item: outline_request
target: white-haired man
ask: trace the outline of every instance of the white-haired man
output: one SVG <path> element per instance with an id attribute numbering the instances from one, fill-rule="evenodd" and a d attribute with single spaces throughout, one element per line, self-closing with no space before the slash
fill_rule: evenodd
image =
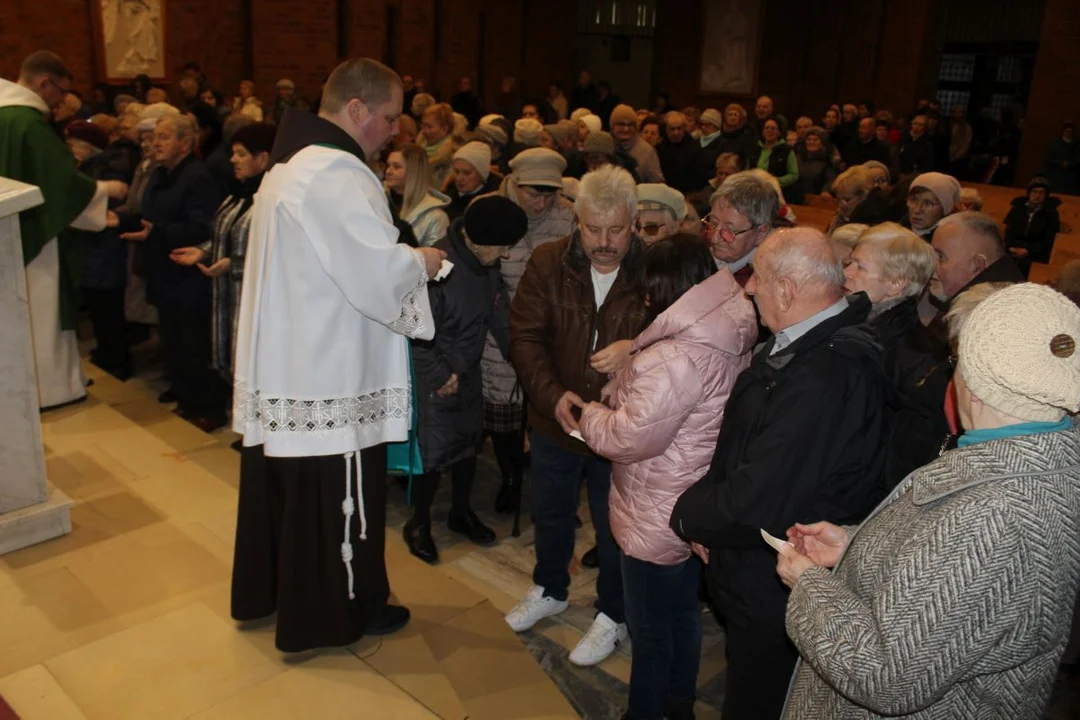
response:
<path id="1" fill-rule="evenodd" d="M 776 231 L 756 250 L 753 275 L 746 287 L 774 337 L 761 346 L 737 381 L 728 404 L 711 467 L 705 477 L 681 496 L 672 515 L 671 525 L 708 563 L 710 593 L 726 619 L 728 672 L 723 716 L 728 720 L 778 718 L 798 654 L 787 638 L 784 620 L 788 592 L 774 578 L 776 555 L 762 542 L 761 529 L 781 538 L 796 522 L 811 520 L 817 512 L 832 516 L 837 524 L 857 523 L 872 509 L 885 458 L 888 424 L 885 408 L 889 390 L 882 351 L 866 324 L 871 304 L 865 295 L 843 296 L 844 276 L 825 236 L 819 230 L 801 227 Z"/>
<path id="2" fill-rule="evenodd" d="M 599 664 L 627 637 L 619 554 L 608 524 L 611 464 L 592 454 L 584 443 L 569 434 L 577 429 L 577 412 L 588 402 L 599 400 L 601 390 L 627 355 L 629 342 L 641 329 L 645 311 L 638 274 L 641 245 L 632 230 L 638 199 L 632 176 L 621 168 L 607 166 L 584 175 L 576 200 L 578 229 L 572 236 L 540 247 L 533 253 L 511 305 L 511 358 L 530 403 L 533 508 L 537 561 L 533 576 L 535 585 L 505 619 L 516 632 L 527 630 L 540 620 L 564 611 L 567 606 L 580 480 L 584 474 L 598 548 L 597 615 L 589 631 L 569 657 L 577 665 Z"/>

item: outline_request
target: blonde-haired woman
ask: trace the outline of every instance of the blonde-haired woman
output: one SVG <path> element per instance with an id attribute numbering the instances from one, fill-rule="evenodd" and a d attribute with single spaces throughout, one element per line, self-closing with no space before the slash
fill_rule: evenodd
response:
<path id="1" fill-rule="evenodd" d="M 420 144 L 426 152 L 431 169 L 432 187 L 442 187 L 451 169 L 454 149 L 452 143 L 452 132 L 454 125 L 453 111 L 449 104 L 439 103 L 426 108 L 422 113 L 420 131 Z"/>
<path id="2" fill-rule="evenodd" d="M 385 183 L 391 208 L 411 227 L 420 247 L 431 246 L 445 236 L 450 223 L 445 210 L 450 201 L 449 197 L 431 188 L 431 170 L 424 149 L 414 144 L 407 144 L 391 152 L 387 159 Z"/>
<path id="3" fill-rule="evenodd" d="M 860 234 L 845 269 L 845 293 L 865 292 L 873 304 L 869 320 L 886 352 L 887 371 L 891 373 L 897 393 L 892 403 L 895 425 L 889 448 L 884 489 L 889 491 L 910 472 L 936 459 L 949 435 L 944 409 L 944 402 L 952 368 L 948 354 L 929 341 L 918 316 L 917 301 L 936 268 L 936 256 L 932 247 L 908 229 L 891 222 L 871 227 Z"/>

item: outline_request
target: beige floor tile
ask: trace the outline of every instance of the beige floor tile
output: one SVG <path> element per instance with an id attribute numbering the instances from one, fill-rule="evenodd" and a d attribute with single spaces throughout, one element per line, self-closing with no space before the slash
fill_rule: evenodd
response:
<path id="1" fill-rule="evenodd" d="M 92 446 L 61 454 L 55 452 L 46 458 L 46 471 L 48 480 L 75 501 L 81 501 L 120 491 L 125 483 L 136 479 L 132 473 Z"/>
<path id="2" fill-rule="evenodd" d="M 0 585 L 0 677 L 34 665 L 53 656 L 123 629 L 123 624 L 67 569 L 60 568 Z"/>
<path id="3" fill-rule="evenodd" d="M 92 398 L 78 405 L 44 413 L 41 417 L 43 439 L 55 452 L 64 452 L 84 447 L 96 437 L 103 437 L 140 429 L 108 405 Z"/>
<path id="4" fill-rule="evenodd" d="M 43 665 L 38 664 L 0 679 L 0 694 L 22 720 L 87 720 L 85 716 Z"/>
<path id="5" fill-rule="evenodd" d="M 445 720 L 464 720 L 468 714 L 449 679 L 444 675 L 441 666 L 421 634 L 400 633 L 372 643 L 368 640 L 363 641 L 357 651 L 366 663 Z"/>
<path id="6" fill-rule="evenodd" d="M 471 699 L 466 703 L 469 713 L 469 720 L 575 720 L 579 717 L 557 688 L 549 681 L 511 688 Z"/>
<path id="7" fill-rule="evenodd" d="M 234 546 L 237 520 L 237 513 L 233 510 L 227 510 L 213 515 L 209 515 L 201 519 L 199 523 L 208 529 L 231 548 Z"/>
<path id="8" fill-rule="evenodd" d="M 88 389 L 88 395 L 102 402 L 113 406 L 146 397 L 145 391 L 135 381 L 122 382 L 87 363 L 88 375 L 94 379 L 94 385 Z"/>
<path id="9" fill-rule="evenodd" d="M 203 597 L 229 581 L 229 565 L 169 523 L 160 524 L 132 532 L 100 547 L 99 552 L 75 558 L 67 567 L 110 611 L 131 625 L 168 612 L 181 605 Z"/>
<path id="10" fill-rule="evenodd" d="M 7 574 L 19 578 L 25 578 L 65 567 L 78 559 L 91 558 L 102 551 L 103 547 L 118 540 L 121 532 L 89 502 L 75 504 L 71 511 L 72 532 L 67 535 L 9 553 L 0 558 L 0 574 Z"/>
<path id="11" fill-rule="evenodd" d="M 203 605 L 196 603 L 49 660 L 44 664 L 89 718 L 170 720 L 189 717 L 281 672 L 281 668 L 266 658 L 241 639 L 234 629 Z"/>
<path id="12" fill-rule="evenodd" d="M 154 437 L 165 443 L 175 450 L 185 452 L 210 445 L 216 442 L 214 438 L 176 415 L 172 411 L 173 406 L 158 403 L 155 398 L 143 398 L 117 405 L 113 409 Z"/>
<path id="13" fill-rule="evenodd" d="M 413 615 L 410 632 L 423 632 L 426 628 L 439 624 L 484 601 L 484 597 L 473 590 L 408 554 L 400 537 L 389 536 L 387 544 L 386 555 L 391 591 L 399 603 L 409 607 Z"/>
<path id="14" fill-rule="evenodd" d="M 322 720 L 369 718 L 384 720 L 434 720 L 437 716 L 388 680 L 370 669 L 349 652 L 339 651 L 324 654 L 246 690 L 204 711 L 192 716 L 192 720 L 237 720 L 249 718 L 261 720 L 292 720 L 296 718 L 318 718 Z"/>
<path id="15" fill-rule="evenodd" d="M 227 444 L 215 443 L 186 453 L 188 461 L 204 469 L 235 489 L 239 486 L 240 453 L 232 450 Z"/>
<path id="16" fill-rule="evenodd" d="M 186 524 L 227 512 L 235 513 L 237 505 L 237 492 L 214 475 L 193 463 L 188 462 L 177 465 L 167 472 L 138 480 L 129 486 L 132 492 L 138 495 L 167 515 L 169 519 L 179 524 Z"/>
<path id="17" fill-rule="evenodd" d="M 159 476 L 168 473 L 189 462 L 184 451 L 173 447 L 143 429 L 133 426 L 131 428 L 92 434 L 87 438 L 91 443 L 140 478 Z"/>
<path id="18" fill-rule="evenodd" d="M 469 703 L 473 699 L 527 686 L 551 682 L 514 633 L 504 622 L 501 613 L 485 601 L 479 605 L 463 612 L 441 625 L 426 630 L 423 634 L 424 640 L 457 694 L 471 711 Z"/>

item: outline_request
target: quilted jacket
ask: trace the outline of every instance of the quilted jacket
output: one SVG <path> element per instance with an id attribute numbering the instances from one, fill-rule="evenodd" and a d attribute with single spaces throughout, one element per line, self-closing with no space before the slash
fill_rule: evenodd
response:
<path id="1" fill-rule="evenodd" d="M 630 557 L 662 565 L 673 565 L 687 560 L 691 547 L 668 527 L 671 513 L 679 496 L 708 471 L 726 406 L 737 376 L 750 364 L 750 352 L 757 337 L 757 322 L 753 307 L 729 271 L 725 268 L 687 292 L 634 339 L 632 360 L 609 385 L 612 410 L 592 404 L 581 414 L 580 431 L 593 451 L 614 461 L 609 513 L 612 532 L 621 549 Z"/>
<path id="2" fill-rule="evenodd" d="M 784 717 L 858 719 L 884 716 L 926 719 L 985 718 L 1034 719 L 1043 717 L 1068 635 L 1080 574 L 1080 431 L 1073 429 L 990 441 L 949 452 L 910 475 L 852 535 L 845 554 L 833 571 L 814 567 L 803 573 L 790 595 L 786 617 L 787 630 L 803 659 L 795 672 Z"/>

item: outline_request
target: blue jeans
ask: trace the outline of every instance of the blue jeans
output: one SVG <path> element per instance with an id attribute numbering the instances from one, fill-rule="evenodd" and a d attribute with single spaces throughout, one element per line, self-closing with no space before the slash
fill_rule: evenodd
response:
<path id="1" fill-rule="evenodd" d="M 533 432 L 530 436 L 531 457 L 532 512 L 535 529 L 535 548 L 537 560 L 533 575 L 534 583 L 545 589 L 545 595 L 560 600 L 567 600 L 570 581 L 569 566 L 573 556 L 577 512 L 581 477 L 585 475 L 591 516 L 596 535 L 599 564 L 596 608 L 618 623 L 625 622 L 624 600 L 618 549 L 611 534 L 608 516 L 608 500 L 611 484 L 611 464 L 595 455 L 581 455 L 565 449 L 539 433 Z"/>
<path id="2" fill-rule="evenodd" d="M 621 554 L 621 559 L 628 627 L 632 642 L 632 659 L 629 708 L 626 717 L 632 720 L 662 720 L 668 704 L 695 698 L 702 643 L 702 623 L 700 602 L 698 596 L 701 565 L 694 556 L 679 565 L 668 566 L 658 565 Z"/>

